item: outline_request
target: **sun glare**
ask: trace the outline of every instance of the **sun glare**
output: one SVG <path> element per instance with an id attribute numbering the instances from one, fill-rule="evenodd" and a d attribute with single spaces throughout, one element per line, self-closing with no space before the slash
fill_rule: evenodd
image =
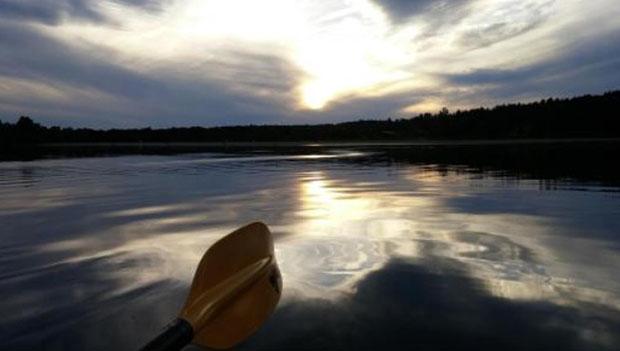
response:
<path id="1" fill-rule="evenodd" d="M 295 44 L 295 60 L 306 74 L 301 87 L 301 108 L 322 109 L 330 102 L 343 95 L 365 95 L 371 93 L 377 84 L 398 79 L 401 75 L 396 68 L 405 56 L 401 50 L 396 50 L 386 38 L 388 27 L 381 13 L 367 7 L 359 7 L 357 12 L 342 13 L 339 19 L 326 26 L 321 19 L 310 24 L 304 37 Z M 330 22 L 335 19 L 330 15 Z"/>
<path id="2" fill-rule="evenodd" d="M 385 38 L 389 28 L 382 13 L 365 1 L 353 1 L 325 14 L 324 6 L 305 1 L 295 2 L 280 0 L 253 2 L 237 0 L 222 1 L 193 1 L 186 6 L 179 22 L 183 32 L 191 36 L 212 40 L 251 42 L 284 48 L 290 61 L 305 74 L 300 80 L 298 108 L 315 110 L 323 108 L 338 97 L 349 95 L 364 95 L 370 93 L 377 84 L 397 79 L 403 76 L 393 68 L 410 57 Z"/>
<path id="3" fill-rule="evenodd" d="M 252 42 L 288 41 L 294 37 L 303 15 L 300 8 L 293 2 L 285 0 L 270 0 L 256 1 L 234 0 L 196 0 L 186 3 L 180 11 L 178 25 L 189 34 L 211 40 L 240 40 Z"/>
<path id="4" fill-rule="evenodd" d="M 329 32 L 320 34 L 306 40 L 297 47 L 296 54 L 296 61 L 308 75 L 302 87 L 302 101 L 306 107 L 315 109 L 324 107 L 329 101 L 340 94 L 352 92 L 369 86 L 380 78 L 380 72 L 369 62 L 371 58 L 365 43 L 357 37 L 359 23 L 350 22 L 347 25 Z"/>
<path id="5" fill-rule="evenodd" d="M 111 18 L 119 18 L 124 12 L 133 14 L 122 19 L 120 26 L 113 27 L 69 24 L 60 26 L 55 34 L 70 42 L 94 42 L 118 54 L 115 58 L 125 65 L 132 62 L 149 64 L 136 65 L 135 70 L 159 69 L 172 62 L 191 61 L 196 68 L 214 57 L 225 63 L 231 53 L 270 55 L 287 62 L 302 75 L 294 78 L 298 82 L 296 110 L 318 110 L 343 97 L 369 96 L 376 93 L 379 86 L 402 79 L 407 76 L 400 67 L 411 63 L 412 57 L 380 10 L 368 0 L 322 2 L 278 0 L 251 1 L 237 0 L 190 0 L 170 2 L 162 13 L 143 15 L 120 3 L 102 6 Z M 216 69 L 207 65 L 202 65 L 207 71 Z M 212 77 L 213 72 L 205 72 L 206 77 Z M 195 71 L 194 77 L 201 76 Z M 236 79 L 233 74 L 228 79 Z"/>

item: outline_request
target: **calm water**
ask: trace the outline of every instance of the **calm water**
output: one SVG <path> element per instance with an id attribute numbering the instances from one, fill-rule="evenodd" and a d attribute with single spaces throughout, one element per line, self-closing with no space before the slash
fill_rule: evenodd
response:
<path id="1" fill-rule="evenodd" d="M 186 154 L 51 159 L 0 163 L 0 349 L 89 350 L 132 350 L 138 348 L 173 318 L 183 301 L 195 267 L 203 252 L 218 238 L 248 222 L 262 220 L 272 228 L 284 283 L 284 296 L 275 314 L 258 333 L 237 348 L 243 350 L 276 349 L 344 349 L 611 350 L 620 349 L 620 176 L 616 170 L 618 143 L 586 143 L 557 145 L 401 146 L 248 147 L 196 150 Z"/>

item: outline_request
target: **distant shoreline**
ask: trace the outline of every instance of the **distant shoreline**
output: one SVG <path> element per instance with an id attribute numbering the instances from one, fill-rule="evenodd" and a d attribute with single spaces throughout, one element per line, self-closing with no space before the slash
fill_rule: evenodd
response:
<path id="1" fill-rule="evenodd" d="M 120 145 L 137 145 L 149 143 L 153 145 L 188 144 L 200 143 L 206 145 L 277 145 L 320 144 L 324 145 L 349 143 L 353 145 L 368 144 L 417 145 L 457 144 L 526 143 L 541 140 L 548 142 L 620 138 L 620 90 L 595 96 L 589 95 L 567 99 L 548 99 L 533 103 L 501 105 L 491 108 L 482 108 L 451 112 L 445 109 L 435 114 L 423 114 L 413 118 L 361 120 L 331 124 L 303 125 L 255 125 L 216 127 L 181 127 L 161 129 L 146 128 L 136 129 L 116 129 L 102 130 L 83 128 L 65 128 L 44 126 L 24 115 L 15 123 L 0 123 L 0 145 L 33 145 L 48 144 L 101 145 L 121 143 Z"/>
<path id="2" fill-rule="evenodd" d="M 445 140 L 435 140 L 413 141 L 406 140 L 398 141 L 382 141 L 382 140 L 362 142 L 363 141 L 342 141 L 314 142 L 310 141 L 288 142 L 270 142 L 266 141 L 254 142 L 87 142 L 65 143 L 48 143 L 21 145 L 25 147 L 91 147 L 95 146 L 116 147 L 127 147 L 144 146 L 163 147 L 167 146 L 180 147 L 197 147 L 204 146 L 223 147 L 250 146 L 283 147 L 299 146 L 306 147 L 358 146 L 436 146 L 499 145 L 526 144 L 565 143 L 598 142 L 620 142 L 620 138 L 533 138 L 529 139 L 467 139 Z"/>

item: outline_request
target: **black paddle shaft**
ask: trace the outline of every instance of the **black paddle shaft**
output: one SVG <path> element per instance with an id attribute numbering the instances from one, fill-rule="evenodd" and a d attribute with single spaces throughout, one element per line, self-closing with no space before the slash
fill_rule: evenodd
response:
<path id="1" fill-rule="evenodd" d="M 180 350 L 185 346 L 190 343 L 193 338 L 193 329 L 190 323 L 183 319 L 179 318 L 166 327 L 166 328 L 162 333 L 142 348 L 140 351 L 176 351 Z"/>

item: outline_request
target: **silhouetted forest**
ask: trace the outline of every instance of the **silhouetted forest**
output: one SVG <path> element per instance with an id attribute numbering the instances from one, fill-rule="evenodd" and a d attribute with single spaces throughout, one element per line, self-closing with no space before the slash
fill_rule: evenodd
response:
<path id="1" fill-rule="evenodd" d="M 118 129 L 104 130 L 46 127 L 34 122 L 30 117 L 22 117 L 14 124 L 0 122 L 0 145 L 56 143 L 180 142 L 284 142 L 307 141 L 369 141 L 392 140 L 396 141 L 458 139 L 518 139 L 541 138 L 591 138 L 620 137 L 620 90 L 596 96 L 589 95 L 567 99 L 547 99 L 532 103 L 499 105 L 493 108 L 480 108 L 450 113 L 446 108 L 435 114 L 424 114 L 408 119 L 366 120 L 334 124 L 281 126 L 277 125 L 256 125 L 206 128 L 198 127 L 159 129 Z"/>

